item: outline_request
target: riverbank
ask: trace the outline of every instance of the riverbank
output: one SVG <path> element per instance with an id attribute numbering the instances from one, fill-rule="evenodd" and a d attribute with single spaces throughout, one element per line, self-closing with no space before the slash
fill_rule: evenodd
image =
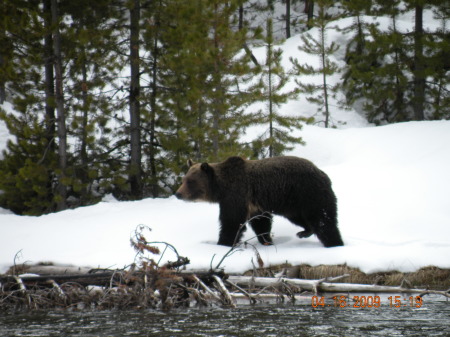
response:
<path id="1" fill-rule="evenodd" d="M 339 294 L 339 300 L 346 301 L 359 296 L 354 294 L 367 294 L 372 299 L 381 297 L 377 294 L 409 294 L 408 298 L 422 301 L 422 296 L 436 294 L 450 298 L 450 270 L 429 266 L 415 272 L 405 273 L 395 271 L 366 274 L 357 269 L 342 265 L 317 266 L 301 265 L 296 266 L 282 265 L 248 271 L 242 275 L 229 275 L 222 270 L 184 270 L 184 266 L 190 262 L 184 258 L 172 263 L 160 266 L 153 261 L 142 261 L 141 266 L 133 265 L 123 270 L 99 269 L 88 269 L 71 266 L 43 265 L 26 265 L 12 267 L 9 271 L 9 275 L 0 275 L 0 311 L 33 310 L 50 309 L 54 308 L 84 310 L 140 309 L 149 308 L 166 310 L 194 305 L 205 306 L 217 305 L 235 309 L 243 299 L 249 304 L 266 303 L 274 303 L 288 301 L 294 303 L 307 297 L 325 298 L 325 294 Z"/>
<path id="2" fill-rule="evenodd" d="M 315 280 L 319 279 L 332 278 L 344 275 L 349 275 L 341 280 L 334 281 L 334 283 L 374 284 L 389 286 L 397 286 L 401 285 L 413 288 L 421 288 L 446 291 L 450 289 L 450 269 L 439 268 L 434 266 L 423 267 L 413 272 L 387 271 L 372 273 L 365 273 L 357 268 L 353 268 L 346 265 L 326 265 L 312 266 L 305 264 L 293 266 L 289 264 L 282 264 L 265 268 L 261 268 L 254 270 L 250 270 L 244 273 L 245 276 L 251 276 L 270 277 L 283 275 L 288 278 L 309 279 Z"/>

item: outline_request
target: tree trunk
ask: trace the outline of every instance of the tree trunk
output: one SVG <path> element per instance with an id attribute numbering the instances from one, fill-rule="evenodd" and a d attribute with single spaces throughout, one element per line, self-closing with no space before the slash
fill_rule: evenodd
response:
<path id="1" fill-rule="evenodd" d="M 274 135 L 273 118 L 274 120 L 273 111 L 273 107 L 272 86 L 272 75 L 273 77 L 271 66 L 269 63 L 268 85 L 269 95 L 269 136 L 270 140 L 269 145 L 269 156 L 270 158 L 274 156 L 273 146 L 274 144 Z"/>
<path id="2" fill-rule="evenodd" d="M 313 28 L 313 24 L 312 21 L 314 17 L 314 1 L 312 0 L 305 0 L 305 12 L 307 15 L 307 28 L 309 29 Z"/>
<path id="3" fill-rule="evenodd" d="M 4 54 L 5 50 L 5 46 L 7 42 L 6 35 L 6 28 L 4 24 L 0 23 L 0 69 L 5 67 L 5 59 Z M 3 76 L 1 77 L 0 78 L 0 104 L 4 103 L 6 99 L 6 82 Z M 0 0 L 0 8 L 1 12 L 0 15 L 2 16 L 6 15 L 6 8 L 5 10 L 6 5 L 5 5 L 3 0 Z"/>
<path id="4" fill-rule="evenodd" d="M 57 210 L 59 211 L 67 208 L 67 188 L 64 181 L 67 164 L 67 142 L 66 119 L 64 100 L 62 67 L 61 44 L 59 25 L 58 0 L 51 0 L 51 7 L 53 31 L 53 44 L 54 60 L 55 82 L 56 105 L 57 117 L 58 152 L 59 158 L 59 168 L 57 192 Z"/>
<path id="5" fill-rule="evenodd" d="M 140 0 L 133 0 L 130 12 L 130 63 L 131 75 L 129 100 L 130 118 L 130 147 L 131 153 L 129 173 L 129 177 L 131 192 L 131 198 L 136 200 L 141 199 L 143 195 L 142 180 L 141 152 L 140 121 L 140 104 L 139 100 L 140 90 L 140 77 L 139 54 L 139 36 L 140 32 L 139 28 L 140 14 Z"/>
<path id="6" fill-rule="evenodd" d="M 328 93 L 327 80 L 326 69 L 327 65 L 326 62 L 325 31 L 325 25 L 320 26 L 321 50 L 322 48 L 321 55 L 322 70 L 323 84 L 324 104 L 325 112 L 325 128 L 328 128 L 329 124 L 329 117 L 330 113 L 329 112 Z M 320 11 L 323 11 L 323 7 L 320 7 Z"/>
<path id="7" fill-rule="evenodd" d="M 238 28 L 240 30 L 242 30 L 244 26 L 244 10 L 243 5 L 240 5 L 239 7 L 239 11 Z"/>
<path id="8" fill-rule="evenodd" d="M 423 6 L 417 2 L 415 9 L 415 21 L 414 44 L 415 55 L 414 56 L 414 97 L 413 101 L 414 117 L 416 121 L 424 120 L 424 111 L 425 89 L 424 63 L 423 50 Z"/>
<path id="9" fill-rule="evenodd" d="M 159 191 L 157 178 L 156 159 L 156 153 L 157 143 L 155 125 L 156 127 L 156 112 L 157 106 L 156 102 L 157 96 L 157 84 L 158 62 L 158 35 L 157 33 L 154 39 L 153 50 L 152 79 L 151 87 L 150 108 L 150 142 L 149 159 L 150 163 L 151 185 L 151 189 L 152 197 L 157 198 L 159 195 Z"/>
<path id="10" fill-rule="evenodd" d="M 0 78 L 0 104 L 2 104 L 5 102 L 6 98 L 6 84 L 3 78 Z M 4 63 L 4 57 L 0 52 L 0 68 L 5 66 Z M 0 43 L 2 43 L 1 41 L 1 37 L 0 39 Z"/>
<path id="11" fill-rule="evenodd" d="M 53 41 L 51 31 L 51 4 L 50 0 L 43 0 L 43 7 L 45 18 L 44 22 L 46 33 L 44 40 L 45 78 L 45 111 L 46 133 L 46 137 L 49 150 L 53 152 L 55 149 L 55 143 L 54 139 L 56 130 L 55 121 L 56 123 L 55 110 L 55 93 L 54 76 L 53 59 L 54 61 L 53 52 Z"/>
<path id="12" fill-rule="evenodd" d="M 221 112 L 219 106 L 221 105 L 220 98 L 220 93 L 222 92 L 219 65 L 219 57 L 220 53 L 218 39 L 218 21 L 219 19 L 218 6 L 216 3 L 214 6 L 214 15 L 215 13 L 213 28 L 214 48 L 216 49 L 217 53 L 216 57 L 214 61 L 214 66 L 215 70 L 213 76 L 213 85 L 215 89 L 215 96 L 213 100 L 214 107 L 212 120 L 213 120 L 211 137 L 212 141 L 213 160 L 216 161 L 218 160 L 219 146 L 219 128 L 220 116 Z"/>
<path id="13" fill-rule="evenodd" d="M 290 24 L 291 10 L 291 0 L 286 0 L 286 16 L 285 20 L 286 28 L 286 38 L 290 38 L 291 36 Z"/>
<path id="14" fill-rule="evenodd" d="M 81 166 L 79 176 L 81 181 L 83 185 L 81 192 L 81 203 L 84 205 L 88 198 L 88 186 L 89 182 L 88 169 L 89 164 L 88 151 L 87 149 L 88 145 L 88 127 L 89 115 L 88 88 L 87 84 L 88 80 L 87 68 L 85 55 L 83 55 L 82 66 L 82 81 L 81 85 L 83 106 L 82 107 L 82 119 L 81 138 L 80 161 L 81 161 L 80 166 Z M 82 54 L 85 54 L 84 50 Z"/>
<path id="15" fill-rule="evenodd" d="M 6 98 L 6 85 L 4 80 L 2 79 L 0 79 L 0 104 L 2 104 L 5 102 Z M 0 67 L 4 67 L 4 59 L 3 55 L 0 54 Z"/>
<path id="16" fill-rule="evenodd" d="M 267 23 L 267 32 L 268 46 L 267 59 L 266 63 L 268 66 L 268 92 L 269 114 L 269 156 L 270 158 L 274 156 L 273 149 L 274 139 L 274 135 L 273 118 L 274 120 L 273 112 L 272 81 L 273 74 L 272 71 L 272 62 L 273 62 L 272 58 L 273 54 L 272 45 L 273 38 L 272 33 L 273 26 L 272 25 L 272 20 L 269 19 Z"/>

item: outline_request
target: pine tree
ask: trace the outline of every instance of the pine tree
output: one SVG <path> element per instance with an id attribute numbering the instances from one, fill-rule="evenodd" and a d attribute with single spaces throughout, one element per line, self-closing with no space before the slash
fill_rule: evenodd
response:
<path id="1" fill-rule="evenodd" d="M 159 183 L 161 179 L 160 174 L 161 168 L 158 164 L 159 140 L 157 129 L 157 117 L 161 114 L 157 101 L 159 93 L 159 86 L 158 88 L 160 66 L 159 62 L 161 51 L 160 42 L 161 27 L 164 8 L 163 1 L 159 0 L 151 3 L 150 7 L 143 11 L 142 15 L 147 23 L 143 28 L 143 41 L 145 48 L 149 53 L 148 59 L 141 63 L 145 73 L 149 74 L 149 80 L 148 90 L 141 88 L 142 115 L 146 116 L 142 119 L 143 139 L 143 143 L 147 145 L 143 149 L 149 160 L 143 161 L 148 163 L 148 168 L 143 167 L 143 172 L 147 171 L 146 178 L 143 184 L 148 185 L 149 193 L 152 197 L 159 197 L 161 188 Z"/>
<path id="2" fill-rule="evenodd" d="M 318 112 L 322 112 L 325 118 L 324 123 L 325 127 L 331 126 L 330 115 L 330 104 L 329 100 L 338 92 L 339 84 L 331 86 L 328 83 L 328 77 L 336 73 L 340 70 L 337 64 L 330 60 L 330 56 L 338 50 L 339 46 L 333 42 L 328 44 L 326 38 L 327 26 L 333 19 L 327 14 L 327 10 L 334 2 L 327 0 L 318 0 L 319 11 L 318 16 L 313 22 L 313 26 L 318 28 L 318 38 L 313 37 L 311 33 L 307 33 L 301 37 L 304 45 L 299 47 L 299 50 L 313 55 L 317 55 L 320 59 L 320 68 L 315 68 L 307 64 L 301 64 L 297 59 L 291 58 L 294 68 L 294 74 L 298 76 L 311 75 L 321 75 L 322 79 L 320 85 L 310 84 L 304 84 L 300 79 L 296 80 L 299 87 L 307 96 L 308 101 L 318 105 Z"/>
<path id="3" fill-rule="evenodd" d="M 272 19 L 267 19 L 266 37 L 264 40 L 266 47 L 266 60 L 260 75 L 259 87 L 261 91 L 261 99 L 268 107 L 264 110 L 255 115 L 257 123 L 269 126 L 267 130 L 256 140 L 252 143 L 256 157 L 267 157 L 280 156 L 287 150 L 292 149 L 292 144 L 303 144 L 301 137 L 292 136 L 292 132 L 301 128 L 301 117 L 291 117 L 280 114 L 277 110 L 282 104 L 293 98 L 297 95 L 296 91 L 287 91 L 285 87 L 290 78 L 281 65 L 282 55 L 281 49 L 276 49 L 274 41 Z"/>
<path id="4" fill-rule="evenodd" d="M 413 34 L 406 34 L 405 38 L 410 46 L 411 52 L 410 69 L 412 76 L 411 102 L 413 113 L 412 119 L 418 120 L 430 119 L 440 115 L 442 111 L 440 106 L 430 103 L 437 99 L 438 101 L 448 99 L 449 95 L 439 91 L 443 89 L 442 82 L 448 83 L 448 74 L 442 77 L 443 72 L 446 72 L 444 63 L 437 61 L 436 55 L 447 59 L 447 71 L 450 57 L 448 33 L 445 29 L 449 19 L 449 6 L 448 1 L 437 0 L 432 2 L 421 0 L 405 0 L 406 8 L 414 12 L 414 29 Z M 433 8 L 436 17 L 441 20 L 441 28 L 434 31 L 425 30 L 424 25 L 424 11 Z M 448 105 L 443 104 L 444 112 L 447 107 L 447 118 L 449 117 L 448 112 Z M 441 83 L 437 85 L 438 90 L 436 91 L 436 81 Z M 436 114 L 436 110 L 441 111 Z"/>
<path id="5" fill-rule="evenodd" d="M 0 72 L 0 104 L 4 103 L 6 99 L 6 86 L 7 82 L 11 80 L 13 75 L 12 56 L 13 58 L 13 39 L 9 37 L 11 21 L 14 14 L 14 7 L 9 0 L 1 0 L 0 3 Z"/>
<path id="6" fill-rule="evenodd" d="M 358 100 L 366 102 L 363 107 L 369 121 L 377 124 L 403 121 L 428 119 L 445 116 L 435 111 L 442 111 L 442 103 L 446 98 L 445 86 L 447 82 L 445 74 L 445 61 L 439 61 L 448 59 L 449 53 L 445 51 L 445 33 L 425 31 L 421 28 L 421 13 L 425 4 L 420 1 L 393 1 L 377 0 L 378 14 L 391 16 L 391 26 L 386 30 L 371 24 L 367 30 L 368 38 L 364 40 L 360 55 L 353 50 L 347 50 L 348 69 L 344 77 L 344 89 L 350 104 Z M 398 29 L 398 15 L 406 11 L 415 11 L 414 33 L 403 32 Z M 432 4 L 436 12 L 441 12 L 439 1 Z M 440 102 L 435 105 L 431 102 Z"/>
<path id="7" fill-rule="evenodd" d="M 14 66 L 18 75 L 9 87 L 15 94 L 13 103 L 16 113 L 8 115 L 4 113 L 0 116 L 7 124 L 11 134 L 18 140 L 9 144 L 0 166 L 0 188 L 3 192 L 0 203 L 7 204 L 14 199 L 13 210 L 18 213 L 39 214 L 66 207 L 95 202 L 101 193 L 107 191 L 112 180 L 110 155 L 112 151 L 107 136 L 109 115 L 112 109 L 108 99 L 98 90 L 104 88 L 112 70 L 120 61 L 112 61 L 110 44 L 107 48 L 100 40 L 109 35 L 114 36 L 109 29 L 107 33 L 103 24 L 111 19 L 108 1 L 83 2 L 81 7 L 90 14 L 84 13 L 70 1 L 57 2 L 59 12 L 52 16 L 52 0 L 43 0 L 41 6 L 34 2 L 18 2 L 16 9 L 24 23 L 14 33 L 20 43 L 21 52 L 14 55 Z M 64 108 L 58 112 L 58 125 L 55 111 L 57 106 Z M 51 34 L 59 30 L 59 44 L 54 39 L 58 34 Z M 67 121 L 63 123 L 62 110 Z M 53 61 L 59 58 L 58 64 Z"/>
<path id="8" fill-rule="evenodd" d="M 165 140 L 175 147 L 180 146 L 174 151 L 185 157 L 190 155 L 197 159 L 217 160 L 232 154 L 242 153 L 243 149 L 238 140 L 242 130 L 249 124 L 249 119 L 244 116 L 244 107 L 252 100 L 252 94 L 248 92 L 245 83 L 249 81 L 252 75 L 250 56 L 241 52 L 246 40 L 247 29 L 236 30 L 232 29 L 240 1 L 213 1 L 198 0 L 188 2 L 174 1 L 170 4 L 177 9 L 167 11 L 172 13 L 172 23 L 170 31 L 166 32 L 163 38 L 167 41 L 167 52 L 162 61 L 167 72 L 163 76 L 164 85 L 178 95 L 168 95 L 168 99 L 164 101 L 164 109 L 173 113 L 173 134 L 169 135 Z"/>
<path id="9" fill-rule="evenodd" d="M 185 169 L 187 159 L 201 160 L 206 129 L 203 125 L 205 110 L 205 104 L 203 104 L 204 84 L 208 75 L 204 61 L 206 57 L 207 39 L 209 28 L 204 19 L 204 1 L 186 1 L 167 0 L 161 9 L 161 15 L 155 23 L 153 34 L 153 44 L 162 45 L 164 49 L 158 51 L 157 65 L 159 69 L 157 81 L 157 97 L 159 104 L 153 103 L 155 109 L 152 113 L 158 114 L 158 127 L 160 131 L 157 142 L 164 154 L 159 161 L 166 171 L 166 177 L 160 177 L 161 183 L 174 190 L 177 183 L 176 178 L 180 176 Z M 156 56 L 155 52 L 152 57 Z"/>
<path id="10" fill-rule="evenodd" d="M 2 113 L 0 118 L 6 121 L 9 131 L 17 137 L 17 142 L 9 141 L 7 145 L 7 151 L 3 151 L 3 157 L 0 163 L 0 203 L 1 207 L 7 208 L 18 214 L 38 215 L 55 210 L 53 196 L 51 193 L 54 175 L 53 171 L 57 165 L 57 158 L 55 153 L 50 152 L 46 140 L 46 131 L 38 120 L 31 115 L 27 121 L 9 116 Z"/>
<path id="11" fill-rule="evenodd" d="M 140 0 L 131 0 L 129 5 L 130 17 L 130 70 L 131 74 L 130 81 L 129 107 L 130 113 L 130 166 L 129 170 L 130 192 L 132 199 L 141 199 L 143 191 L 142 182 L 141 144 L 141 123 L 140 100 L 140 61 L 139 57 L 140 43 L 140 25 L 141 7 Z"/>
<path id="12" fill-rule="evenodd" d="M 407 70 L 404 61 L 406 57 L 406 49 L 403 38 L 397 28 L 398 2 L 391 2 L 383 11 L 389 11 L 392 20 L 392 24 L 386 33 L 382 31 L 374 24 L 367 26 L 367 30 L 369 38 L 365 39 L 358 54 L 348 49 L 347 58 L 349 66 L 345 75 L 344 89 L 349 105 L 360 99 L 364 102 L 363 107 L 369 122 L 378 123 L 392 122 L 398 120 L 402 120 L 407 113 L 408 109 L 407 99 L 408 85 Z"/>
<path id="13" fill-rule="evenodd" d="M 250 67 L 251 63 L 249 55 L 245 52 L 242 56 L 238 56 L 247 40 L 247 29 L 236 31 L 232 29 L 236 19 L 235 15 L 239 1 L 233 1 L 215 0 L 209 7 L 206 15 L 211 18 L 210 23 L 211 30 L 210 47 L 208 60 L 210 65 L 211 78 L 206 81 L 206 92 L 210 100 L 212 129 L 210 134 L 211 142 L 211 158 L 215 161 L 236 154 L 242 153 L 243 149 L 238 140 L 241 134 L 249 124 L 249 120 L 244 114 L 244 109 L 254 98 L 252 92 L 245 87 L 253 76 L 254 72 Z"/>
<path id="14" fill-rule="evenodd" d="M 449 92 L 450 82 L 450 77 L 448 74 L 450 67 L 450 47 L 449 30 L 450 8 L 447 1 L 437 1 L 434 11 L 434 18 L 440 21 L 440 26 L 435 33 L 426 40 L 426 49 L 430 51 L 430 55 L 427 61 L 427 69 L 433 70 L 429 77 L 428 86 L 428 90 L 431 111 L 430 116 L 431 119 L 450 119 L 450 96 Z"/>
<path id="15" fill-rule="evenodd" d="M 67 129 L 66 122 L 67 116 L 64 95 L 63 73 L 60 24 L 61 17 L 59 13 L 59 5 L 57 0 L 51 0 L 51 5 L 50 5 L 52 21 L 53 45 L 54 68 L 55 78 L 55 96 L 57 117 L 58 159 L 58 169 L 57 173 L 58 179 L 58 183 L 56 189 L 56 206 L 58 211 L 63 210 L 67 208 L 67 185 L 66 174 L 68 158 L 67 139 Z"/>
<path id="16" fill-rule="evenodd" d="M 51 211 L 55 208 L 51 191 L 54 175 L 52 171 L 56 166 L 57 159 L 49 141 L 54 137 L 49 135 L 46 127 L 36 109 L 29 109 L 29 105 L 39 103 L 39 99 L 36 95 L 36 88 L 39 88 L 39 73 L 33 66 L 31 58 L 35 53 L 44 54 L 42 46 L 31 42 L 47 35 L 44 31 L 44 27 L 39 25 L 33 18 L 39 17 L 40 13 L 37 3 L 28 3 L 24 1 L 16 1 L 2 0 L 2 8 L 4 16 L 0 19 L 2 23 L 3 41 L 0 47 L 3 61 L 0 68 L 0 76 L 2 83 L 8 91 L 15 94 L 10 96 L 17 110 L 16 114 L 8 114 L 0 109 L 0 117 L 5 123 L 11 134 L 15 136 L 15 141 L 9 140 L 0 160 L 0 205 L 20 214 L 28 214 L 33 215 Z M 30 55 L 27 59 L 22 55 Z M 49 14 L 46 18 L 51 19 Z"/>
<path id="17" fill-rule="evenodd" d="M 9 74 L 14 74 L 7 88 L 15 94 L 12 102 L 17 113 L 13 114 L 0 113 L 0 117 L 6 124 L 11 134 L 15 136 L 16 141 L 9 141 L 0 164 L 0 204 L 18 213 L 33 214 L 39 214 L 55 210 L 54 190 L 55 172 L 58 165 L 54 142 L 54 136 L 52 126 L 55 122 L 54 118 L 50 120 L 51 107 L 54 103 L 49 96 L 42 95 L 49 89 L 41 77 L 41 67 L 48 58 L 49 53 L 53 53 L 53 45 L 51 40 L 47 38 L 51 33 L 50 29 L 51 15 L 49 2 L 44 1 L 42 9 L 37 2 L 15 1 L 13 7 L 9 5 L 9 13 L 8 20 L 10 24 L 6 26 L 6 37 L 10 39 L 12 48 L 10 51 L 11 61 L 6 69 Z"/>
<path id="18" fill-rule="evenodd" d="M 368 54 L 366 45 L 369 34 L 369 29 L 370 25 L 364 21 L 363 14 L 369 14 L 371 9 L 371 0 L 358 0 L 356 1 L 344 1 L 343 4 L 344 8 L 349 16 L 353 17 L 353 23 L 341 31 L 348 33 L 353 32 L 353 36 L 347 45 L 346 52 L 346 61 L 348 66 L 344 68 L 343 79 L 343 90 L 345 94 L 346 102 L 350 106 L 360 99 L 364 96 L 364 91 L 362 83 L 357 78 L 363 73 L 369 72 L 373 64 L 374 60 L 370 59 Z"/>
<path id="19" fill-rule="evenodd" d="M 178 160 L 174 160 L 177 156 L 173 153 L 179 150 L 177 145 L 172 148 L 172 141 L 176 140 L 178 136 L 173 134 L 173 129 L 175 118 L 173 112 L 165 108 L 163 102 L 178 94 L 169 87 L 169 79 L 173 73 L 171 68 L 166 68 L 166 59 L 167 46 L 172 43 L 167 39 L 172 35 L 166 29 L 173 26 L 173 5 L 170 0 L 158 0 L 150 3 L 142 13 L 144 24 L 142 28 L 143 32 L 143 45 L 147 53 L 141 60 L 143 71 L 147 76 L 145 80 L 146 85 L 142 87 L 141 94 L 142 131 L 143 154 L 143 162 L 145 195 L 156 197 L 164 196 L 173 194 L 174 182 L 174 170 L 176 175 L 180 175 L 182 166 Z"/>
<path id="20" fill-rule="evenodd" d="M 112 6 L 109 0 L 101 0 L 93 2 L 88 0 L 81 0 L 77 2 L 64 2 L 65 15 L 71 16 L 72 25 L 65 30 L 64 48 L 67 59 L 66 67 L 68 76 L 73 84 L 66 86 L 67 98 L 67 105 L 70 110 L 71 120 L 69 131 L 71 142 L 76 145 L 71 150 L 69 175 L 71 190 L 71 199 L 82 205 L 90 204 L 99 200 L 103 194 L 111 191 L 111 181 L 117 176 L 123 174 L 112 150 L 116 146 L 113 138 L 111 125 L 113 113 L 124 107 L 115 105 L 115 101 L 110 98 L 116 92 L 109 86 L 117 82 L 118 72 L 123 68 L 124 58 L 117 49 L 118 41 L 118 33 L 116 27 L 122 25 L 122 20 L 117 6 Z"/>

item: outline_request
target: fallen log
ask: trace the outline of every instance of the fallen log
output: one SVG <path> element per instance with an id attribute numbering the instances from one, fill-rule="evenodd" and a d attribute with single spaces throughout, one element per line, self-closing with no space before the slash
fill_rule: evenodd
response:
<path id="1" fill-rule="evenodd" d="M 102 286 L 110 286 L 111 282 L 115 281 L 119 282 L 122 275 L 119 273 L 110 271 L 112 272 L 93 273 L 85 274 L 74 274 L 52 275 L 35 275 L 27 274 L 19 276 L 0 276 L 0 284 L 14 283 L 18 283 L 18 279 L 26 286 L 32 284 L 46 284 L 51 281 L 61 284 L 67 282 L 72 282 L 77 283 L 83 286 L 93 285 Z"/>
<path id="2" fill-rule="evenodd" d="M 222 302 L 225 306 L 229 306 L 234 308 L 236 307 L 231 295 L 227 288 L 225 286 L 221 278 L 216 275 L 212 276 L 215 282 L 216 289 L 219 291 L 222 296 Z"/>
<path id="3" fill-rule="evenodd" d="M 44 267 L 44 273 L 39 275 L 33 273 L 23 274 L 18 276 L 6 275 L 0 275 L 0 284 L 14 283 L 17 284 L 24 283 L 21 287 L 32 284 L 48 284 L 49 280 L 60 284 L 68 282 L 77 283 L 82 286 L 86 286 L 90 285 L 95 286 L 111 287 L 120 284 L 124 284 L 133 285 L 138 278 L 145 277 L 144 272 L 140 271 L 133 271 L 98 269 L 91 269 L 86 273 L 74 272 L 76 273 L 67 273 L 66 270 L 60 274 L 50 274 L 48 269 Z M 216 275 L 222 278 L 226 277 L 223 271 L 215 273 L 207 271 L 198 271 L 194 272 L 190 271 L 175 272 L 167 271 L 167 276 L 174 276 L 181 277 L 185 280 L 193 279 L 191 280 L 199 279 L 207 284 L 211 284 L 214 280 L 212 275 Z M 162 273 L 159 277 L 163 277 Z"/>
<path id="4" fill-rule="evenodd" d="M 225 282 L 236 289 L 243 295 L 249 299 L 251 304 L 255 304 L 256 302 L 256 296 L 248 293 L 248 292 L 237 285 L 231 282 L 227 279 Z M 233 297 L 237 296 L 235 295 L 237 294 L 233 294 Z"/>
<path id="5" fill-rule="evenodd" d="M 23 274 L 27 273 L 27 274 L 50 275 L 69 275 L 84 274 L 91 273 L 93 269 L 89 267 L 82 267 L 66 265 L 42 265 L 38 264 L 36 265 L 31 265 L 21 266 L 22 271 L 21 269 L 20 273 Z"/>
<path id="6" fill-rule="evenodd" d="M 276 287 L 283 283 L 294 285 L 298 286 L 304 290 L 310 291 L 316 294 L 320 292 L 344 292 L 367 293 L 407 293 L 430 294 L 439 294 L 450 298 L 450 294 L 449 292 L 415 288 L 411 288 L 400 286 L 392 286 L 370 285 L 362 284 L 340 283 L 330 283 L 347 276 L 345 275 L 334 278 L 327 278 L 318 280 L 291 279 L 282 277 L 280 278 L 255 277 L 247 276 L 229 276 L 228 281 L 241 286 L 256 287 Z"/>

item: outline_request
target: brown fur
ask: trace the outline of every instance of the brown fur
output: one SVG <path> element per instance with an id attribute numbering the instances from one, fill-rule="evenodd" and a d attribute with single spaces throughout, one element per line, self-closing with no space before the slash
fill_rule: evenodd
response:
<path id="1" fill-rule="evenodd" d="M 325 247 L 343 245 L 337 225 L 337 215 L 336 198 L 331 187 L 331 182 L 327 175 L 306 159 L 294 157 L 278 157 L 259 160 L 245 160 L 239 157 L 231 157 L 220 163 L 210 163 L 194 164 L 190 162 L 190 168 L 175 195 L 180 199 L 190 201 L 203 201 L 219 203 L 221 228 L 218 243 L 224 245 L 231 246 L 239 242 L 243 232 L 241 226 L 248 222 L 257 235 L 260 242 L 264 244 L 272 244 L 270 233 L 272 224 L 272 214 L 284 216 L 296 225 L 303 226 L 305 230 L 296 234 L 301 238 L 316 234 Z"/>

